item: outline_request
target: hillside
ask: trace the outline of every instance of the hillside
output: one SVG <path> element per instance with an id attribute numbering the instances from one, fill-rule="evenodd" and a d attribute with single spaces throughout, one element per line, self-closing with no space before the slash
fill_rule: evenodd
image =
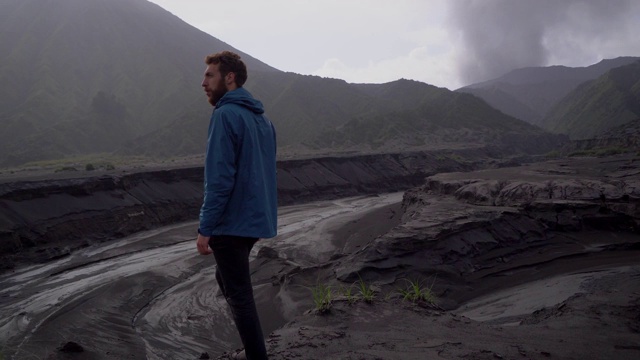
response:
<path id="1" fill-rule="evenodd" d="M 113 151 L 125 141 L 162 127 L 172 122 L 202 96 L 200 84 L 206 54 L 229 48 L 240 53 L 253 71 L 277 71 L 271 67 L 191 26 L 154 4 L 144 0 L 20 0 L 0 0 L 0 53 L 4 54 L 0 67 L 0 121 L 5 130 L 0 135 L 0 164 L 11 164 L 30 160 L 93 152 Z"/>
<path id="2" fill-rule="evenodd" d="M 549 110 L 559 101 L 583 82 L 597 78 L 611 69 L 629 64 L 640 59 L 636 57 L 620 57 L 613 59 L 606 59 L 594 65 L 583 67 L 552 66 L 548 67 L 532 67 L 514 70 L 498 78 L 460 88 L 456 91 L 471 93 L 483 99 L 492 106 L 508 115 L 521 119 L 533 124 L 540 125 Z"/>
<path id="3" fill-rule="evenodd" d="M 245 87 L 264 104 L 268 117 L 273 121 L 278 133 L 278 145 L 282 148 L 294 146 L 311 138 L 317 134 L 338 127 L 357 115 L 377 114 L 393 109 L 391 103 L 362 92 L 342 80 L 300 75 L 292 73 L 275 73 L 261 72 L 250 75 Z M 198 95 L 198 110 L 191 110 L 167 126 L 125 144 L 119 153 L 128 155 L 141 154 L 153 157 L 162 157 L 174 155 L 184 155 L 202 153 L 206 142 L 206 133 L 212 108 L 206 102 L 204 97 Z"/>
<path id="4" fill-rule="evenodd" d="M 339 148 L 345 151 L 360 149 L 378 152 L 395 151 L 402 149 L 425 149 L 478 146 L 490 146 L 509 154 L 522 153 L 545 153 L 566 142 L 566 138 L 562 136 L 551 136 L 539 128 L 504 114 L 488 105 L 485 101 L 469 94 L 452 92 L 446 89 L 432 87 L 422 93 L 421 99 L 415 99 L 414 108 L 409 110 L 399 110 L 367 118 L 361 117 L 353 119 L 340 127 L 320 134 L 306 144 L 312 148 L 324 148 L 328 147 Z M 388 86 L 390 91 L 400 85 L 413 85 L 408 81 L 402 80 Z"/>
<path id="5" fill-rule="evenodd" d="M 259 74 L 266 77 L 276 77 L 282 82 L 266 81 L 247 82 L 247 88 L 262 100 L 277 129 L 281 156 L 289 157 L 326 155 L 330 154 L 379 153 L 492 146 L 501 151 L 496 156 L 524 153 L 545 153 L 561 146 L 568 140 L 566 136 L 552 135 L 539 128 L 504 114 L 492 108 L 479 98 L 411 80 L 400 80 L 383 84 L 349 84 L 340 80 L 290 74 Z M 120 152 L 124 154 L 143 154 L 154 157 L 200 153 L 204 150 L 205 137 L 201 134 L 206 131 L 208 116 L 193 114 L 179 119 L 169 126 L 129 143 Z"/>
<path id="6" fill-rule="evenodd" d="M 434 86 L 414 81 L 401 80 L 384 84 L 349 84 L 342 80 L 300 75 L 291 73 L 272 73 L 262 72 L 251 77 L 245 87 L 264 103 L 268 116 L 275 123 L 278 133 L 278 141 L 282 151 L 290 155 L 301 152 L 309 152 L 309 147 L 301 147 L 300 144 L 314 142 L 320 134 L 348 131 L 343 125 L 356 118 L 365 119 L 364 123 L 384 114 L 417 107 L 423 103 L 431 92 L 450 92 Z M 198 153 L 204 151 L 204 138 L 201 134 L 207 130 L 209 111 L 198 115 L 184 116 L 168 126 L 144 137 L 134 140 L 120 151 L 125 154 L 143 154 L 151 156 L 167 156 L 169 151 L 184 154 Z M 330 143 L 323 143 L 321 147 L 315 146 L 311 151 L 316 150 L 321 153 L 341 152 L 343 147 L 335 147 Z M 172 144 L 175 146 L 165 147 L 160 144 Z"/>
<path id="7" fill-rule="evenodd" d="M 0 135 L 0 166 L 13 166 L 32 161 L 98 154 L 115 154 L 119 156 L 145 156 L 162 159 L 203 153 L 206 140 L 205 135 L 211 110 L 200 87 L 204 55 L 226 49 L 239 52 L 249 67 L 249 78 L 245 87 L 264 103 L 268 115 L 276 125 L 281 153 L 292 157 L 355 151 L 400 151 L 436 147 L 494 144 L 507 128 L 512 129 L 515 120 L 492 110 L 479 99 L 415 81 L 400 80 L 384 84 L 350 84 L 346 81 L 281 72 L 194 28 L 163 9 L 145 0 L 26 0 L 21 2 L 0 0 L 0 49 L 8 58 L 0 66 L 0 78 L 3 85 L 0 91 L 0 123 L 5 130 Z M 518 134 L 541 134 L 539 129 L 518 124 Z M 367 134 L 370 140 L 352 138 Z M 441 126 L 447 131 L 431 131 Z M 398 125 L 385 125 L 390 120 Z"/>
<path id="8" fill-rule="evenodd" d="M 542 121 L 542 127 L 558 133 L 566 133 L 573 139 L 582 139 L 593 138 L 609 129 L 625 124 L 640 117 L 640 60 L 631 64 L 613 69 L 598 78 L 583 84 L 569 94 L 550 110 L 549 114 Z"/>

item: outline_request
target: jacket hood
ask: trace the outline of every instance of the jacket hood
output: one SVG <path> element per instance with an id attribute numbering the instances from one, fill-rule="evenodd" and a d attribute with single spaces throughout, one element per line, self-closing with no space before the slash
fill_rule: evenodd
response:
<path id="1" fill-rule="evenodd" d="M 246 90 L 242 87 L 235 90 L 227 92 L 218 102 L 215 108 L 219 108 L 227 104 L 236 104 L 244 107 L 255 113 L 260 114 L 264 113 L 264 109 L 263 105 L 260 101 L 256 99 Z"/>

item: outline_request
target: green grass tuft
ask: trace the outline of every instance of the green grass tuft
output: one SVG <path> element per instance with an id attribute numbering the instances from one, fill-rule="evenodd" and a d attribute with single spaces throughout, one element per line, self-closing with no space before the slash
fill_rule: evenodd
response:
<path id="1" fill-rule="evenodd" d="M 433 283 L 429 287 L 425 287 L 422 281 L 417 280 L 413 281 L 405 279 L 407 283 L 406 288 L 398 290 L 403 299 L 415 303 L 423 301 L 429 304 L 435 305 L 437 301 L 436 296 L 432 293 Z M 435 284 L 435 278 L 434 281 Z"/>
<path id="2" fill-rule="evenodd" d="M 364 301 L 368 303 L 372 303 L 375 297 L 375 293 L 371 287 L 371 286 L 366 284 L 360 276 L 359 275 L 359 280 L 357 283 L 358 290 L 360 295 Z"/>
<path id="3" fill-rule="evenodd" d="M 341 288 L 341 293 L 346 299 L 349 305 L 351 305 L 355 303 L 358 299 L 356 295 L 354 294 L 353 289 L 353 285 L 351 285 L 348 287 Z"/>
<path id="4" fill-rule="evenodd" d="M 329 312 L 331 308 L 333 299 L 332 294 L 332 290 L 330 286 L 323 284 L 318 283 L 313 287 L 310 288 L 313 298 L 315 308 L 319 314 L 323 314 Z"/>

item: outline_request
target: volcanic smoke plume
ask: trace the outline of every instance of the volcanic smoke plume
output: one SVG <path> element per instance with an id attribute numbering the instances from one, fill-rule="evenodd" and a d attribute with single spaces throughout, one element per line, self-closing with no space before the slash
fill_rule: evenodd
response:
<path id="1" fill-rule="evenodd" d="M 622 46 L 622 40 L 632 39 L 640 30 L 640 2 L 632 0 L 531 0 L 523 1 L 501 0 L 461 0 L 449 2 L 451 27 L 458 31 L 456 38 L 460 41 L 461 52 L 458 57 L 458 70 L 463 83 L 469 84 L 497 77 L 513 69 L 531 66 L 545 66 L 559 64 L 570 66 L 583 66 L 595 63 L 604 58 L 612 58 L 640 52 L 640 45 L 634 49 Z"/>

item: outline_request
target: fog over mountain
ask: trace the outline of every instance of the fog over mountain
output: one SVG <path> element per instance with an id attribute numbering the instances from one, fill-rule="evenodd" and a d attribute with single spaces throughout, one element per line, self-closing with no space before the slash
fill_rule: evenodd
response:
<path id="1" fill-rule="evenodd" d="M 513 69 L 535 66 L 593 64 L 603 59 L 602 54 L 612 53 L 622 55 L 628 52 L 626 43 L 636 37 L 631 25 L 640 21 L 636 15 L 640 7 L 640 3 L 633 0 L 613 0 L 609 1 L 589 0 L 541 0 L 533 1 L 484 0 L 480 1 L 450 1 L 450 14 L 452 23 L 458 30 L 463 45 L 457 58 L 458 71 L 463 83 L 468 84 L 487 80 L 500 76 Z"/>

